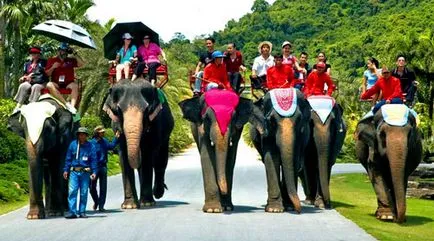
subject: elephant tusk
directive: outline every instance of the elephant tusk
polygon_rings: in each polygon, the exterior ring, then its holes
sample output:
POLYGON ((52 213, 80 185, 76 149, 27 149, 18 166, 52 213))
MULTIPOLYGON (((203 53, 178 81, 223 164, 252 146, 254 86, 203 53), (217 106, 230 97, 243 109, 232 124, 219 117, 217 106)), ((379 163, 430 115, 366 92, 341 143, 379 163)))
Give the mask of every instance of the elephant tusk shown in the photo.
POLYGON ((233 144, 231 140, 229 144, 231 146, 233 146, 233 144))
POLYGON ((214 142, 212 141, 210 142, 211 146, 214 146, 214 142))

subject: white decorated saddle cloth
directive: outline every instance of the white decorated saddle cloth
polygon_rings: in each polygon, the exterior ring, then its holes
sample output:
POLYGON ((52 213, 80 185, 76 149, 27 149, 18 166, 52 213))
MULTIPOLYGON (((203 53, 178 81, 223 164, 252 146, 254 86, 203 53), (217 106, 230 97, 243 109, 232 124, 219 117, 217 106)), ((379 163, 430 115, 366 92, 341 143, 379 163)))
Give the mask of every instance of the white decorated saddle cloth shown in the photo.
POLYGON ((296 89, 294 88, 277 88, 279 89, 274 89, 269 92, 270 94, 271 101, 274 109, 278 114, 284 117, 288 117, 292 116, 295 112, 297 107, 297 98, 296 89))
POLYGON ((26 125, 28 134, 31 141, 34 145, 37 142, 42 132, 43 128, 44 121, 55 113, 56 107, 52 104, 48 102, 34 102, 27 105, 21 106, 21 112, 22 116, 26 119, 26 125))
POLYGON ((334 98, 326 95, 319 95, 315 96, 311 96, 307 99, 313 111, 315 111, 319 117, 323 124, 325 123, 332 110, 336 103, 334 98))
POLYGON ((383 120, 390 125, 395 126, 403 126, 407 123, 410 110, 406 105, 402 104, 386 104, 381 107, 382 117, 383 115, 383 120))

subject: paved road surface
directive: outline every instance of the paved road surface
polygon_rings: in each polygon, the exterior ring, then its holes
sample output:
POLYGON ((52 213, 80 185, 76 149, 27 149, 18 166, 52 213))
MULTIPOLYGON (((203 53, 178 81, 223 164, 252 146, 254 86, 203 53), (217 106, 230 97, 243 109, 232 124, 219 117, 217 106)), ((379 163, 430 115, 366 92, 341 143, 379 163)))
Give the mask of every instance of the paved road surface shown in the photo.
MULTIPOLYGON (((278 214, 271 214, 263 212, 266 201, 266 193, 265 170, 262 163, 258 161, 256 151, 248 147, 241 141, 236 165, 233 195, 235 211, 231 213, 217 214, 204 214, 201 210, 204 200, 202 179, 198 151, 194 148, 181 155, 171 158, 166 177, 166 182, 169 188, 162 200, 158 202, 156 207, 150 209, 134 210, 120 210, 120 205, 123 200, 122 182, 120 175, 109 178, 109 187, 107 205, 108 212, 103 214, 99 213, 88 212, 90 217, 86 219, 67 220, 63 218, 52 218, 43 220, 29 221, 25 219, 28 207, 0 216, 0 241, 44 241, 59 240, 63 241, 72 240, 94 241, 101 240, 107 241, 114 240, 151 240, 183 241, 198 240, 203 241, 214 240, 223 241, 230 240, 239 241, 246 240, 250 241, 257 240, 271 241, 276 240, 328 240, 332 241, 343 240, 376 240, 350 221, 346 219, 334 210, 321 211, 305 205, 300 215, 290 212, 278 214)), ((333 172, 338 173, 363 171, 360 165, 335 165, 333 172)), ((89 195, 88 210, 92 203, 89 195)))

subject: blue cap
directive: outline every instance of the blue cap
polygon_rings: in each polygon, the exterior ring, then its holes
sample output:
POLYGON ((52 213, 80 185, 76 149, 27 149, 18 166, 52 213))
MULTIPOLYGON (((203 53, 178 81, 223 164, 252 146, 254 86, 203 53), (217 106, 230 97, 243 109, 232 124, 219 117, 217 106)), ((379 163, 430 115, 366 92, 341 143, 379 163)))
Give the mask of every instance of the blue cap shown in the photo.
POLYGON ((69 49, 69 44, 64 42, 61 42, 58 49, 61 50, 65 50, 69 49))
POLYGON ((221 58, 225 57, 223 53, 220 51, 215 51, 212 53, 212 57, 213 59, 217 58, 221 58))

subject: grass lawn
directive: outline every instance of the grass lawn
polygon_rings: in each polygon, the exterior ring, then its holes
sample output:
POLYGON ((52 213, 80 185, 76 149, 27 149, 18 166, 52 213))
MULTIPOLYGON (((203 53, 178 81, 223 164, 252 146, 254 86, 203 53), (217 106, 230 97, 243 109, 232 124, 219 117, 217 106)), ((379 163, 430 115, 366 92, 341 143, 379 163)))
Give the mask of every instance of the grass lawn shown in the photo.
POLYGON ((331 182, 331 191, 333 207, 340 213, 347 218, 351 220, 379 240, 422 240, 426 241, 430 240, 434 240, 434 201, 425 200, 410 198, 407 199, 407 213, 406 211, 407 222, 401 225, 390 222, 383 222, 376 219, 374 215, 377 206, 376 201, 376 197, 371 184, 367 175, 363 174, 345 174, 333 176, 331 182))
POLYGON ((26 196, 27 199, 22 201, 11 202, 3 203, 5 202, 0 202, 0 215, 13 211, 22 207, 28 204, 28 199, 26 196))

